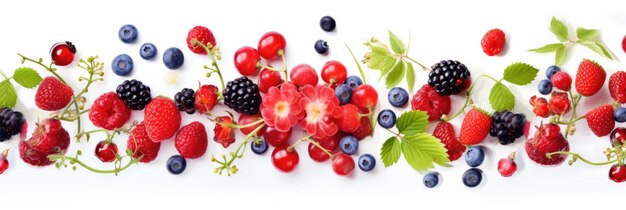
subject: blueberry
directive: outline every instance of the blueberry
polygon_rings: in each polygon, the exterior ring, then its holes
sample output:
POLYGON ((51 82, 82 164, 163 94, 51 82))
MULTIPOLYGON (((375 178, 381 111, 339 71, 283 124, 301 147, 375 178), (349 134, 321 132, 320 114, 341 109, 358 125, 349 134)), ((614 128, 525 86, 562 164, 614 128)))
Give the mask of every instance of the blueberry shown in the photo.
POLYGON ((542 80, 541 80, 538 85, 538 90, 542 95, 546 95, 551 93, 552 91, 552 84, 550 80, 546 79, 542 80))
POLYGON ((151 59, 155 57, 157 53, 157 49, 155 45, 151 43, 144 43, 140 48, 140 56, 144 59, 148 60, 151 59))
POLYGON ((167 168, 169 172, 176 175, 180 174, 185 170, 186 166, 186 161, 182 156, 178 155, 174 155, 167 160, 167 168))
POLYGON ((437 186, 439 181, 439 174, 436 172, 430 172, 423 177, 423 181, 424 185, 428 188, 433 188, 437 186))
POLYGON ((138 32, 137 28, 134 25, 128 24, 127 25, 123 25, 120 29, 118 35, 120 40, 125 43, 131 43, 135 42, 138 36, 138 32))
POLYGON ((260 155, 265 153, 268 149, 268 145, 264 140, 258 140, 260 141, 256 141, 252 143, 251 144, 251 149, 255 154, 259 154, 260 155))
POLYGON ((390 104, 395 107, 401 107, 405 106, 408 102, 409 98, 409 94, 408 93, 404 88, 398 87, 394 87, 389 91, 388 95, 388 99, 390 104))
POLYGON ((341 139, 339 143, 340 149, 342 152, 348 155, 352 155, 356 153, 358 149, 359 144, 357 139, 355 137, 348 135, 347 135, 342 138, 341 139))
POLYGON ((469 168, 463 175, 463 182, 465 186, 470 187, 475 187, 479 185, 482 180, 482 172, 480 169, 474 168, 469 168))
POLYGON ((381 127, 386 128, 392 128, 396 123, 396 117, 395 113, 391 110, 387 109, 383 110, 378 114, 378 122, 381 127))
POLYGON ((339 100, 341 106, 350 102, 352 97, 352 90, 348 85, 344 84, 337 86, 335 90, 335 95, 339 100))
POLYGON ((360 156, 358 160, 358 164, 359 168, 363 171, 370 171, 374 169, 376 164, 376 161, 373 155, 369 154, 364 154, 360 156))
POLYGON ((314 47, 316 52, 319 54, 326 54, 328 52, 329 48, 329 47, 326 41, 322 40, 317 40, 315 43, 314 47))
POLYGON ((131 73, 133 69, 133 61, 131 57, 129 55, 125 54, 120 54, 114 58, 111 64, 112 69, 114 73, 120 76, 125 76, 131 73))
POLYGON ((620 107, 616 109, 615 108, 614 115, 614 120, 617 122, 621 123, 626 122, 626 108, 620 107))
POLYGON ((471 167, 476 167, 482 164, 484 160, 484 153, 481 147, 477 146, 471 146, 466 152, 465 156, 465 160, 467 164, 471 167))
POLYGON ((167 68, 172 70, 180 68, 183 64, 184 60, 184 56, 182 51, 177 48, 173 47, 166 50, 163 56, 163 61, 164 63, 167 68))
POLYGON ((552 76, 558 72, 561 71, 560 67, 559 67, 555 65, 551 65, 553 66, 549 66, 546 70, 546 77, 549 79, 551 79, 552 76))
POLYGON ((348 76, 345 81, 344 84, 346 84, 352 89, 354 89, 359 86, 363 84, 363 82, 361 78, 357 76, 353 75, 352 76, 348 76))
POLYGON ((333 31, 336 27, 336 23, 334 19, 335 18, 333 18, 329 16, 325 16, 321 18, 320 22, 320 26, 324 31, 329 32, 333 31))

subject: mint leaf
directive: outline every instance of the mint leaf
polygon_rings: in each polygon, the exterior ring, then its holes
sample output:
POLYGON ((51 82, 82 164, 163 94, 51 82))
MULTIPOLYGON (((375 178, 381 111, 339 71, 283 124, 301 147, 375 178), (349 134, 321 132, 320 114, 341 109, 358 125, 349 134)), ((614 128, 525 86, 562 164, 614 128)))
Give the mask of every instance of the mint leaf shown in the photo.
POLYGON ((406 64, 404 61, 400 60, 398 62, 387 76, 386 79, 386 85, 387 89, 389 89, 398 85, 403 79, 405 75, 406 69, 406 64))
POLYGON ((404 135, 411 135, 425 132, 428 126, 429 121, 428 120, 429 117, 427 113, 422 111, 407 111, 402 114, 397 120, 396 126, 399 132, 404 135))
POLYGON ((508 66, 504 71, 504 80, 517 85, 525 85, 531 83, 536 77, 539 70, 528 64, 520 62, 516 63, 514 63, 508 66))
POLYGON ((395 137, 391 137, 385 141, 381 149, 381 154, 380 152, 381 159, 385 167, 388 167, 396 163, 399 159, 402 151, 401 148, 401 142, 394 136, 395 137))
POLYGON ((440 165, 446 165, 449 161, 448 156, 446 152, 447 151, 442 143, 438 139, 431 135, 426 133, 418 133, 410 136, 405 136, 401 144, 402 150, 403 155, 406 160, 415 170, 420 171, 425 171, 434 168, 433 162, 440 165))
POLYGON ((402 54, 406 53, 406 47, 399 37, 392 32, 390 31, 388 31, 389 35, 389 40, 391 48, 394 52, 398 54, 402 54))
POLYGON ((407 67, 406 72, 406 77, 407 85, 410 93, 411 91, 412 93, 414 85, 415 81, 415 71, 413 66, 412 63, 408 62, 406 62, 407 67))
POLYGON ((515 105, 515 97, 509 89, 509 88, 504 85, 500 82, 497 82, 492 88, 489 97, 489 102, 492 107, 495 111, 512 110, 514 110, 513 109, 515 105))
POLYGON ((587 29, 579 27, 576 30, 577 38, 584 41, 587 40, 591 40, 597 38, 600 34, 600 32, 598 30, 594 29, 587 29))
POLYGON ((559 66, 563 64, 566 58, 567 50, 568 49, 564 46, 563 46, 556 51, 555 56, 555 65, 559 66))
POLYGON ((13 85, 10 81, 11 80, 7 79, 1 82, 0 83, 0 108, 11 107, 11 108, 15 106, 17 102, 17 96, 16 91, 13 85))
POLYGON ((600 43, 593 41, 579 41, 578 43, 586 47, 599 54, 612 60, 612 56, 610 54, 600 43))
POLYGON ((563 42, 568 41, 568 30, 566 25, 561 21, 553 17, 551 20, 550 26, 550 30, 557 38, 558 39, 563 42))
POLYGON ((552 44, 549 44, 539 48, 532 49, 528 50, 534 52, 539 53, 545 53, 557 51, 559 49, 564 46, 562 43, 556 43, 552 44))
POLYGON ((20 67, 14 71, 13 78, 17 83, 26 88, 33 88, 37 86, 42 80, 41 76, 33 69, 29 67, 20 67))

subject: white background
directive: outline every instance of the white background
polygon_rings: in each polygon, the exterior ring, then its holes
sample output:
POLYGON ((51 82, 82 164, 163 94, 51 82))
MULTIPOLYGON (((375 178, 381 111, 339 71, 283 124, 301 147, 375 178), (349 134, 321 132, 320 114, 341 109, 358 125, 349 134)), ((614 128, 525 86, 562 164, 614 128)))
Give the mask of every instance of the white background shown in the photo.
MULTIPOLYGON (((367 50, 362 44, 373 35, 387 41, 387 29, 392 30, 405 40, 411 31, 411 56, 428 65, 443 59, 460 60, 470 68, 474 77, 482 73, 500 77, 504 68, 512 62, 523 61, 541 69, 539 78, 543 78, 545 68, 554 61, 553 54, 532 54, 526 50, 557 41, 547 28, 552 15, 565 20, 572 35, 575 26, 601 29, 603 41, 616 57, 616 61, 609 61, 580 46, 575 46, 563 67, 573 75, 583 57, 599 61, 611 73, 624 67, 618 60, 626 58, 619 45, 626 32, 626 15, 623 11, 624 4, 618 1, 575 2, 571 1, 520 1, 514 2, 492 1, 310 1, 304 2, 252 1, 173 1, 163 2, 141 1, 104 1, 100 2, 68 1, 21 1, 4 2, 0 10, 0 69, 8 75, 20 65, 17 53, 49 59, 48 50, 54 42, 69 40, 77 45, 79 58, 97 54, 106 64, 106 82, 95 84, 88 95, 89 102, 106 91, 113 91, 124 79, 137 78, 151 86, 154 95, 172 96, 183 87, 197 87, 197 82, 217 84, 217 78, 206 79, 201 65, 210 63, 208 57, 193 54, 187 48, 185 42, 187 31, 195 25, 205 25, 213 31, 222 50, 224 59, 219 63, 229 81, 238 75, 232 63, 233 53, 243 45, 255 46, 262 33, 273 30, 281 32, 286 38, 288 66, 307 63, 318 69, 329 59, 341 60, 349 69, 349 74, 358 74, 356 67, 341 43, 349 43, 360 58, 367 50), (497 27, 506 32, 508 48, 504 56, 490 57, 484 55, 479 44, 484 32, 497 27), (115 76, 110 69, 110 61, 120 53, 128 53, 135 60, 135 71, 128 77, 115 76), (179 71, 169 71, 161 62, 162 51, 173 46, 181 48, 185 54, 185 63, 179 71), (117 37, 118 27, 128 23, 134 24, 140 30, 137 44, 123 44, 117 37), (153 42, 160 51, 156 61, 143 61, 138 54, 139 46, 145 42, 153 42), (337 30, 327 34, 319 28, 319 18, 331 14, 337 21, 337 30), (312 48, 316 39, 327 39, 331 47, 330 56, 318 56, 312 48), (178 83, 172 86, 164 83, 171 72, 177 76, 178 83)), ((3 208, 18 205, 22 207, 40 206, 56 208, 119 208, 155 206, 164 207, 200 206, 204 209, 249 206, 259 208, 325 208, 362 206, 381 208, 401 206, 417 209, 431 207, 500 208, 582 206, 615 205, 623 208, 624 184, 615 184, 607 178, 609 166, 594 167, 579 163, 573 166, 541 167, 531 162, 524 153, 518 154, 519 171, 511 178, 501 178, 496 170, 497 160, 523 145, 500 146, 490 137, 483 144, 488 147, 486 162, 479 167, 485 172, 483 184, 473 189, 465 188, 461 181, 462 173, 468 168, 463 161, 454 162, 454 168, 436 168, 442 175, 441 185, 434 189, 426 189, 422 183, 422 175, 412 170, 404 160, 385 170, 380 162, 374 172, 364 173, 357 169, 351 177, 339 177, 333 173, 329 162, 318 164, 309 159, 305 145, 299 145, 300 165, 293 173, 283 174, 273 168, 268 153, 260 157, 248 151, 245 158, 236 162, 241 171, 233 177, 213 175, 215 164, 210 162, 210 154, 219 155, 228 151, 211 141, 207 155, 197 160, 189 160, 187 170, 180 176, 170 175, 165 168, 167 157, 176 154, 172 141, 163 142, 158 158, 153 162, 132 167, 118 176, 93 174, 83 169, 74 172, 69 169, 58 170, 53 167, 33 168, 20 161, 17 150, 12 150, 9 159, 11 166, 0 178, 0 198, 3 208)), ((593 160, 602 160, 602 150, 608 146, 608 137, 598 138, 590 133, 585 122, 580 121, 576 135, 570 138, 571 149, 593 160)), ((48 115, 37 110, 33 104, 34 91, 18 87, 19 95, 18 109, 27 115, 31 129, 35 119, 48 115)), ((518 97, 516 109, 530 116, 529 97, 536 93, 537 80, 527 87, 511 87, 518 97)), ((361 142, 359 154, 368 153, 378 154, 383 141, 390 134, 378 129, 374 137, 361 142)), ((72 143, 69 154, 78 149, 85 151, 84 160, 98 167, 106 167, 91 154, 98 138, 93 136, 90 143, 72 143)), ((582 102, 581 113, 610 101, 606 87, 596 96, 582 102)), ((74 88, 81 88, 75 79, 85 72, 76 68, 75 63, 69 68, 60 68, 59 73, 71 79, 74 88)), ((483 107, 488 107, 486 92, 492 83, 486 82, 476 87, 478 91, 474 98, 483 107)), ((202 120, 211 134, 213 125, 198 115, 190 117, 183 113, 183 125, 195 120, 202 120)), ((389 108, 385 89, 379 84, 380 108, 389 108)), ((427 81, 426 73, 419 72, 416 89, 427 81)), ((375 82, 378 76, 376 72, 367 70, 368 81, 375 82)), ((126 143, 126 135, 114 140, 123 148, 126 143)), ((457 110, 463 99, 455 96, 453 110, 457 110)), ((142 112, 133 112, 133 119, 142 119, 142 112)), ((64 124, 70 133, 74 133, 74 125, 64 124)), ((93 128, 85 116, 85 126, 93 128)), ((458 131, 460 123, 459 119, 454 122, 458 131)), ((0 149, 11 146, 2 142, 0 149)), ((42 75, 47 76, 43 69, 38 69, 42 75)))

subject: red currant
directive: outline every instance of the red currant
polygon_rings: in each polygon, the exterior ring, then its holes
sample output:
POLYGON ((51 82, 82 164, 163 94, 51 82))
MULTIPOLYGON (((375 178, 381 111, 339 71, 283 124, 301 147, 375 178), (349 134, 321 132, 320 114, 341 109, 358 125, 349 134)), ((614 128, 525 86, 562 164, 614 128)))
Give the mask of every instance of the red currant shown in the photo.
POLYGON ((324 81, 328 84, 342 84, 345 80, 347 76, 347 72, 346 68, 343 64, 338 61, 334 60, 331 60, 324 64, 321 71, 321 76, 323 80, 324 81))
POLYGON ((235 66, 239 72, 241 74, 245 76, 250 76, 255 74, 258 69, 258 65, 260 62, 260 55, 257 50, 249 46, 245 46, 240 48, 235 52, 234 59, 235 66))
POLYGON ((611 145, 615 146, 616 145, 624 145, 626 142, 626 128, 620 127, 618 127, 612 131, 610 135, 611 145))
POLYGON ((290 78, 293 84, 299 87, 302 87, 306 85, 311 85, 315 87, 317 85, 318 81, 318 76, 315 70, 310 65, 306 64, 300 64, 294 67, 293 67, 290 73, 290 78))
POLYGON ((272 60, 277 58, 283 53, 286 46, 286 41, 284 37, 280 33, 271 31, 273 32, 268 32, 264 34, 261 38, 258 43, 258 51, 262 57, 268 60, 272 60))
POLYGON ((288 142, 291 136, 292 131, 291 129, 287 132, 281 132, 270 126, 266 126, 264 130, 263 137, 269 144, 275 147, 278 147, 283 145, 288 142))
POLYGON ((104 141, 102 141, 97 144, 95 152, 96 156, 103 162, 111 162, 115 160, 118 152, 118 149, 116 144, 112 142, 104 141))
POLYGON ((262 93, 267 94, 268 91, 270 87, 277 86, 283 82, 283 81, 279 72, 263 68, 260 72, 258 81, 259 91, 262 93))
POLYGON ((355 166, 355 163, 352 157, 342 153, 335 155, 332 162, 332 167, 335 173, 343 176, 351 174, 354 170, 355 166))
POLYGON ((7 159, 8 151, 9 150, 4 150, 0 155, 0 174, 4 173, 8 168, 9 167, 9 163, 7 159))
POLYGON ((68 41, 64 42, 60 42, 53 45, 50 51, 51 57, 55 65, 60 66, 64 66, 68 65, 73 62, 75 56, 76 50, 76 48, 71 42, 68 41))
MULTIPOLYGON (((247 125, 258 121, 263 118, 261 116, 259 112, 259 114, 251 115, 241 114, 238 120, 238 125, 242 126, 243 125, 247 125)), ((249 134, 257 128, 260 124, 259 122, 258 124, 257 124, 242 128, 240 128, 241 133, 245 135, 249 134)), ((263 133, 264 129, 263 128, 257 132, 257 136, 261 136, 263 133)))
POLYGON ((613 165, 610 169, 609 174, 609 178, 613 181, 617 183, 620 183, 626 181, 626 166, 624 165, 613 165))
POLYGON ((626 36, 625 36, 622 41, 622 48, 625 53, 626 53, 626 36))
POLYGON ((360 85, 354 89, 352 97, 352 103, 357 106, 357 107, 363 111, 367 111, 368 112, 376 107, 378 99, 378 95, 376 90, 370 85, 360 85))
POLYGON ((317 162, 323 162, 329 159, 330 157, 328 154, 318 147, 311 143, 309 143, 308 148, 308 152, 311 159, 317 162))
POLYGON ((271 159, 273 164, 279 171, 287 173, 293 171, 297 166, 299 162, 299 156, 296 150, 291 149, 291 152, 290 149, 286 146, 279 146, 281 147, 276 147, 272 153, 272 155, 271 159))
POLYGON ((503 158, 499 160, 498 165, 498 172, 504 177, 509 177, 513 175, 517 170, 517 166, 513 159, 506 157, 508 158, 503 158))

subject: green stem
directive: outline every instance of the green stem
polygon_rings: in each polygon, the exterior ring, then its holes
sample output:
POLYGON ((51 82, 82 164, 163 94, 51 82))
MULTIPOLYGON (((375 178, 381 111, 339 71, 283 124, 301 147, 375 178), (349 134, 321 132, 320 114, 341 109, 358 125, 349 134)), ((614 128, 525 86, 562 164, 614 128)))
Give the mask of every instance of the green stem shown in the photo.
POLYGON ((334 156, 329 150, 321 146, 318 141, 313 141, 315 140, 308 139, 307 141, 317 147, 328 155, 332 159, 334 156))
POLYGON ((363 80, 363 84, 367 84, 367 83, 366 79, 365 74, 360 64, 354 54, 350 47, 345 43, 344 44, 348 50, 357 66, 361 76, 363 80))
POLYGON ((248 124, 243 125, 233 124, 227 124, 226 126, 233 128, 245 128, 253 126, 264 122, 264 119, 260 119, 256 121, 248 124))
POLYGON ((289 77, 287 68, 286 59, 285 54, 284 56, 284 52, 285 51, 281 50, 277 53, 281 56, 283 63, 283 67, 284 71, 283 73, 285 77, 285 82, 289 82, 289 77))
POLYGON ((7 77, 8 76, 3 73, 3 72, 0 71, 0 74, 6 79, 4 80, 8 80, 11 78, 7 77))
POLYGON ((604 162, 593 162, 589 160, 586 159, 579 154, 577 153, 561 151, 556 152, 548 153, 547 152, 546 157, 551 158, 552 155, 569 155, 573 156, 574 159, 572 160, 579 159, 586 163, 590 165, 599 166, 611 164, 619 161, 620 160, 619 158, 604 162))
POLYGON ((574 95, 572 91, 570 90, 568 91, 570 98, 570 99, 572 102, 572 114, 571 114, 569 122, 567 124, 564 135, 564 138, 567 139, 569 135, 571 128, 573 128, 575 124, 575 122, 581 119, 584 119, 584 116, 578 117, 577 116, 577 111, 576 113, 577 107, 577 106, 582 97, 582 95, 577 96, 579 97, 574 97, 574 95))
POLYGON ((234 160, 240 158, 242 158, 245 151, 245 146, 252 137, 257 136, 257 134, 265 125, 265 123, 263 123, 258 126, 240 142, 235 151, 231 155, 229 160, 226 160, 225 154, 221 156, 225 159, 224 160, 223 162, 218 160, 214 157, 212 157, 212 162, 217 162, 217 163, 222 166, 215 168, 215 173, 217 173, 221 174, 223 170, 226 170, 228 175, 230 176, 232 171, 232 174, 236 173, 237 171, 236 167, 233 164, 234 160))
POLYGON ((68 84, 60 75, 55 72, 54 68, 52 68, 52 64, 49 66, 44 65, 41 61, 37 61, 23 55, 19 53, 18 52, 18 56, 19 56, 24 60, 32 62, 41 66, 49 72, 51 73, 65 84, 68 84))
POLYGON ((418 65, 425 71, 431 71, 431 69, 422 64, 416 60, 412 58, 407 56, 408 55, 399 55, 400 57, 408 60, 418 65))
POLYGON ((139 159, 131 159, 127 164, 122 167, 117 168, 109 170, 101 169, 97 169, 90 166, 83 162, 77 158, 68 156, 58 155, 49 155, 48 157, 50 160, 55 161, 61 159, 69 160, 71 163, 75 163, 90 171, 97 173, 106 174, 112 173, 117 175, 118 173, 127 169, 134 164, 137 163, 139 159))
MULTIPOLYGON (((199 42, 197 39, 191 39, 192 45, 198 45, 202 47, 207 53, 211 59, 212 61, 212 66, 214 67, 215 71, 218 75, 222 89, 223 91, 225 88, 225 83, 219 67, 217 64, 217 59, 216 59, 213 51, 204 43, 199 42)), ((220 94, 221 96, 221 91, 220 94)))

